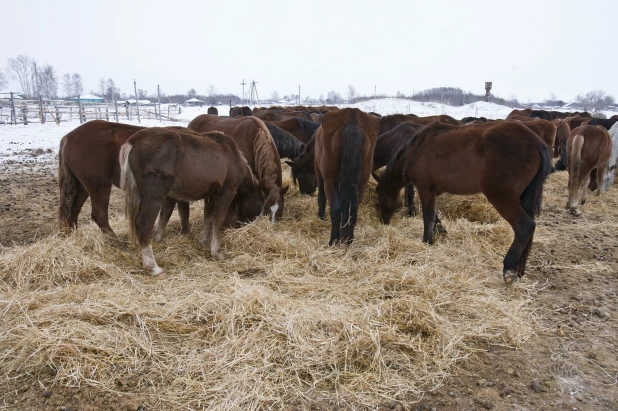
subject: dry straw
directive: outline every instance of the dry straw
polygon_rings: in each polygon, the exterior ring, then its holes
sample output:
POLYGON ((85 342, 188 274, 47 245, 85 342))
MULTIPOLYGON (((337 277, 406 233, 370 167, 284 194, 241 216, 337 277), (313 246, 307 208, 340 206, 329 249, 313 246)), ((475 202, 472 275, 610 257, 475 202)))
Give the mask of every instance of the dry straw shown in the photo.
MULTIPOLYGON (((422 219, 397 216, 391 226, 380 225, 375 210, 375 189, 371 184, 360 210, 355 242, 349 247, 328 247, 330 223, 316 219, 316 197, 301 197, 294 188, 287 194, 285 220, 272 226, 266 218, 224 234, 223 247, 227 260, 217 263, 196 239, 201 228, 199 204, 192 205, 193 234, 181 237, 176 216, 172 219, 166 239, 153 247, 158 260, 169 278, 157 281, 142 272, 136 251, 115 246, 90 223, 68 237, 51 236, 31 245, 6 249, 0 255, 0 331, 0 378, 34 378, 46 385, 88 385, 103 390, 117 390, 119 383, 155 409, 255 409, 288 407, 292 404, 328 404, 347 408, 372 407, 397 398, 409 403, 419 400, 425 391, 438 387, 482 343, 519 347, 534 335, 537 307, 532 303, 537 287, 528 280, 506 291, 501 276, 502 259, 512 239, 511 229, 481 197, 445 197, 438 202, 448 234, 431 247, 421 243, 422 219)), ((112 226, 126 241, 127 225, 117 209, 112 226)), ((564 177, 550 178, 548 192, 563 195, 564 177)), ((541 229, 536 241, 547 241, 548 231, 541 229)), ((539 263, 532 251, 531 270, 539 263)))

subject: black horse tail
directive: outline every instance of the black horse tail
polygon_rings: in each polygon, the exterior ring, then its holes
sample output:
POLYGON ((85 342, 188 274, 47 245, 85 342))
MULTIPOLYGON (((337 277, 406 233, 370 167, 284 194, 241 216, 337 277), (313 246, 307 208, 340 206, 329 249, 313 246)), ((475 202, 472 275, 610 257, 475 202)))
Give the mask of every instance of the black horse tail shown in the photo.
POLYGON ((542 199, 543 186, 546 179, 552 169, 552 165, 551 161, 552 157, 549 148, 543 143, 540 140, 538 147, 541 161, 537 172, 520 197, 520 202, 526 213, 533 219, 540 214, 542 199))
POLYGON ((66 143, 66 136, 61 139, 58 155, 59 160, 58 171, 59 200, 58 221, 61 229, 66 231, 66 229, 73 228, 68 226, 68 221, 71 214, 71 210, 76 196, 79 183, 76 177, 68 165, 63 157, 63 150, 66 143))
POLYGON ((356 125, 347 125, 342 132, 342 141, 343 139, 339 176, 339 187, 341 216, 340 229, 340 243, 349 243, 353 240, 354 232, 354 228, 357 218, 359 189, 362 170, 362 165, 361 146, 364 136, 361 128, 356 125))

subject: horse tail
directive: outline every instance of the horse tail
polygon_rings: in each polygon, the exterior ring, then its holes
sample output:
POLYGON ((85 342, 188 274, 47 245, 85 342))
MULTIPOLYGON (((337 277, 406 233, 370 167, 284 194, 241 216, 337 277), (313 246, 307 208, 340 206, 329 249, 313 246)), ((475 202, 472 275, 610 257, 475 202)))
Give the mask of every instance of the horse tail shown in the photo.
POLYGON ((63 154, 63 149, 66 143, 66 136, 61 139, 58 155, 59 160, 58 171, 59 202, 58 221, 61 228, 68 228, 67 224, 77 191, 78 184, 80 184, 72 171, 64 159, 63 154))
POLYGON ((340 238, 344 241, 353 239, 353 231, 357 218, 359 189, 362 170, 362 163, 361 146, 364 136, 362 130, 356 125, 347 125, 342 132, 342 149, 339 173, 339 186, 341 218, 340 226, 341 230, 340 238))
POLYGON ((549 175, 552 169, 551 155, 551 151, 544 142, 540 141, 539 142, 538 148, 540 156, 540 164, 536 174, 535 175, 520 197, 520 202, 526 213, 533 219, 539 215, 541 210, 543 186, 547 176, 549 175))
POLYGON ((137 242, 137 231, 135 223, 136 217, 139 211, 141 201, 135 177, 129 163, 129 156, 133 145, 129 143, 125 143, 121 148, 119 156, 119 162, 121 167, 120 188, 124 191, 125 197, 124 211, 126 219, 129 221, 129 240, 132 246, 135 246, 137 242))
POLYGON ((581 153, 584 142, 584 136, 581 134, 576 134, 573 138, 570 150, 567 154, 567 165, 569 176, 569 199, 573 198, 577 198, 578 194, 575 192, 578 190, 577 183, 579 179, 581 164, 581 153))

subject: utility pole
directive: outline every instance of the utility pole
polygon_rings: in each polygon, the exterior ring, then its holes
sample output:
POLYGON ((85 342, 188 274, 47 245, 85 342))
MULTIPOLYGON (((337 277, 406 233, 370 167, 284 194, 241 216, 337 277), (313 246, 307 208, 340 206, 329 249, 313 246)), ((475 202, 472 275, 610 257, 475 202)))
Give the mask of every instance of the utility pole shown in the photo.
POLYGON ((374 85, 374 99, 378 98, 377 97, 377 85, 374 85))
POLYGON ((298 102, 298 105, 301 105, 301 89, 299 84, 298 102))
POLYGON ((242 85, 242 90, 241 101, 245 103, 246 104, 245 96, 244 87, 246 84, 243 78, 241 85, 242 85))
POLYGON ((141 125, 141 122, 139 112, 139 105, 137 92, 136 85, 136 81, 134 78, 134 89, 135 93, 136 105, 137 115, 138 121, 141 125))

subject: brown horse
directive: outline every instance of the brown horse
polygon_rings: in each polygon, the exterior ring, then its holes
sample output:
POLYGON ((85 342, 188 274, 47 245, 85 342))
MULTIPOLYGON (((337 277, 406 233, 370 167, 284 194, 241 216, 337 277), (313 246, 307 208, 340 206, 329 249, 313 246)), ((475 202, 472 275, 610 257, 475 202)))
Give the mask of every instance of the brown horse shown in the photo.
POLYGON ((212 106, 208 108, 207 113, 207 114, 218 115, 218 109, 216 107, 212 106))
POLYGON ((412 119, 414 123, 423 125, 427 125, 433 122, 437 121, 441 123, 455 125, 461 125, 461 122, 454 118, 450 116, 446 115, 436 115, 434 116, 416 117, 412 119))
POLYGON ((125 193, 125 213, 129 221, 129 237, 132 245, 139 244, 142 255, 143 266, 155 276, 159 276, 164 272, 157 264, 152 250, 151 239, 157 215, 166 197, 181 201, 189 201, 204 200, 204 227, 201 240, 205 245, 211 235, 211 255, 220 260, 224 258, 220 250, 220 234, 224 219, 240 186, 245 184, 251 192, 257 189, 257 183, 254 179, 252 172, 235 142, 224 134, 215 132, 200 134, 187 130, 164 128, 149 128, 135 133, 121 148, 119 159, 121 166, 121 187, 125 193))
POLYGON ((528 108, 524 109, 520 109, 522 110, 517 109, 513 109, 506 118, 506 119, 510 119, 514 116, 520 116, 529 117, 530 114, 533 110, 531 108, 528 108))
POLYGON ((348 244, 353 241, 359 203, 362 202, 365 188, 371 172, 373 155, 379 126, 377 120, 372 116, 354 108, 347 108, 328 112, 323 116, 322 125, 315 136, 315 169, 318 186, 318 217, 324 219, 326 200, 330 205, 330 214, 332 227, 329 245, 337 243, 348 244))
POLYGON ((237 119, 206 115, 199 115, 189 123, 188 128, 198 132, 220 131, 233 138, 260 182, 260 187, 265 197, 262 213, 266 214, 270 210, 273 222, 282 216, 284 207, 284 196, 289 187, 282 187, 282 175, 280 157, 272 137, 264 123, 253 116, 249 116, 237 119))
POLYGON ((116 237, 109 223, 108 211, 110 194, 112 186, 119 187, 120 173, 120 166, 118 162, 118 157, 121 147, 129 137, 144 128, 130 125, 98 120, 92 120, 76 128, 63 137, 60 143, 59 155, 59 208, 58 217, 60 226, 63 231, 73 228, 77 228, 77 220, 82 207, 86 200, 90 197, 92 208, 92 218, 102 231, 116 237))
POLYGON ((295 186, 298 184, 300 194, 311 195, 317 190, 317 184, 314 161, 315 157, 315 133, 301 152, 294 160, 285 162, 291 167, 291 176, 295 186))
POLYGON ((612 143, 610 135, 603 126, 590 126, 586 125, 575 128, 569 136, 567 144, 569 181, 568 186, 569 194, 566 206, 574 216, 578 216, 582 213, 578 204, 585 204, 587 191, 591 178, 597 179, 591 185, 596 195, 600 195, 603 185, 603 178, 612 150, 612 143))
POLYGON ((405 123, 412 123, 421 124, 414 121, 419 117, 403 114, 394 114, 392 115, 388 115, 378 118, 379 124, 379 131, 378 135, 381 135, 392 130, 398 126, 405 123))
POLYGON ((524 275, 527 258, 531 248, 535 226, 534 216, 540 212, 543 184, 551 169, 551 152, 536 134, 519 122, 505 121, 488 128, 464 126, 460 127, 438 123, 431 124, 424 129, 401 150, 378 179, 377 193, 382 221, 387 224, 393 213, 393 207, 401 189, 408 182, 412 182, 418 191, 422 207, 424 226, 423 241, 433 244, 434 240, 434 226, 436 222, 435 197, 443 193, 466 195, 482 192, 503 218, 509 222, 515 234, 514 240, 504 260, 503 277, 507 285, 524 275), (398 175, 397 170, 404 172, 398 175))

